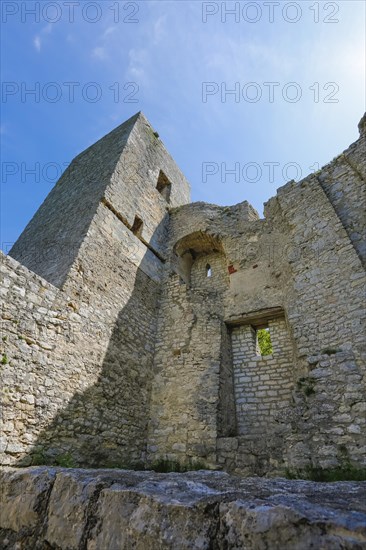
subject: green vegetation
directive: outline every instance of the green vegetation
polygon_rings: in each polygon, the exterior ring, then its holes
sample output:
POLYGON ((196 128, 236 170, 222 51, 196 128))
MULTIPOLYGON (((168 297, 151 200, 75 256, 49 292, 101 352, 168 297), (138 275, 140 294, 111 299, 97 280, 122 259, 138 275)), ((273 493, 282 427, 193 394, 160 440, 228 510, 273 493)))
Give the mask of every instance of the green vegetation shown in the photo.
POLYGON ((324 468, 309 466, 302 470, 286 470, 286 477, 289 479, 303 479, 312 481, 323 482, 350 481, 366 481, 366 468, 358 468, 353 465, 350 460, 347 448, 343 443, 338 449, 338 458, 340 465, 333 468, 324 468))
POLYGON ((36 451, 32 456, 31 461, 31 465, 34 466, 45 465, 49 465, 49 460, 46 456, 43 451, 36 451))
POLYGON ((117 460, 106 461, 104 466, 103 467, 110 469, 132 470, 137 471, 144 471, 145 467, 144 463, 140 462, 137 462, 131 463, 117 459, 117 460))
POLYGON ((177 461, 165 459, 160 459, 151 464, 148 468, 160 473, 176 472, 180 473, 205 469, 207 469, 207 467, 203 462, 190 460, 190 461, 183 463, 177 461))
POLYGON ((257 338, 260 351, 260 352, 262 356, 270 355, 274 352, 273 351, 270 335, 270 334, 268 329, 264 328, 265 329, 261 329, 257 330, 257 338))
POLYGON ((9 360, 8 362, 8 358, 6 354, 7 353, 3 353, 2 355, 1 364, 5 365, 8 364, 9 360))
POLYGON ((46 465, 49 466, 58 466, 68 468, 75 468, 75 461, 70 453, 61 454, 54 458, 47 456, 43 450, 35 452, 32 456, 31 465, 34 466, 46 465))
POLYGON ((366 468, 356 468, 350 464, 334 468, 322 469, 324 468, 310 466, 302 470, 286 470, 285 476, 289 479, 301 479, 320 482, 350 481, 366 481, 366 468))
POLYGON ((154 145, 156 145, 158 141, 159 137, 159 136, 158 132, 154 131, 152 128, 148 127, 147 126, 146 131, 151 143, 154 145))
MULTIPOLYGON (((207 469, 207 467, 203 462, 196 460, 192 460, 182 463, 172 460, 164 459, 160 459, 146 466, 144 463, 140 462, 129 463, 121 460, 114 460, 108 461, 97 467, 102 468, 128 470, 141 471, 152 470, 161 473, 175 472, 182 473, 190 471, 194 471, 203 469, 207 469)), ((58 466, 68 468, 74 468, 76 465, 73 456, 69 453, 61 454, 55 457, 51 457, 47 456, 44 450, 39 450, 32 455, 31 466, 38 466, 44 465, 51 466, 58 466)))
POLYGON ((105 468, 140 471, 147 471, 152 470, 159 473, 165 473, 174 472, 181 473, 203 469, 207 469, 207 467, 203 462, 190 460, 190 461, 183 463, 177 461, 165 459, 160 459, 146 466, 144 463, 128 463, 116 460, 105 464, 105 468))
POLYGON ((303 377, 298 380, 297 385, 299 390, 304 392, 305 396, 309 396, 316 393, 314 388, 315 384, 315 380, 312 378, 307 377, 303 377))
POLYGON ((59 466, 67 468, 74 468, 75 466, 75 462, 71 454, 69 453, 64 453, 66 454, 58 455, 55 460, 57 466, 59 466))

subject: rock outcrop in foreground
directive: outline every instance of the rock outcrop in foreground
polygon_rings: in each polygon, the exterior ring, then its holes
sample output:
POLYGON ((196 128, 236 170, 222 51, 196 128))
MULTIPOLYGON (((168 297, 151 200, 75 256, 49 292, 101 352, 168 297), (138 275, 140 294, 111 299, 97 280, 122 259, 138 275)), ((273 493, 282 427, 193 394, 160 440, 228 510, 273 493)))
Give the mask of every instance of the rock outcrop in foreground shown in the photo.
POLYGON ((125 549, 150 550, 173 549, 282 549, 366 549, 366 483, 352 482, 323 483, 257 478, 239 479, 222 472, 206 471, 164 474, 118 470, 89 470, 46 467, 34 467, 23 469, 7 469, 2 472, 1 526, 0 547, 6 549, 120 550, 125 549))

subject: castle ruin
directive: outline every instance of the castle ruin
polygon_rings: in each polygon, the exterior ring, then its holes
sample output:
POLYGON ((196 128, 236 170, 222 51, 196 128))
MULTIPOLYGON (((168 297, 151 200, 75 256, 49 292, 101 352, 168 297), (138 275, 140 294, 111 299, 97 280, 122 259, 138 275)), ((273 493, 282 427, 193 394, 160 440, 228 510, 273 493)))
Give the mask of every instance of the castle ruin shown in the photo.
POLYGON ((41 458, 52 463, 60 456, 71 455, 75 465, 84 467, 145 466, 163 458, 183 463, 199 461, 207 467, 245 475, 280 475, 286 470, 302 470, 310 466, 333 468, 348 462, 359 468, 366 465, 365 233, 366 117, 360 121, 360 139, 326 166, 297 183, 289 181, 266 204, 263 220, 246 201, 231 207, 190 202, 190 185, 143 114, 138 113, 76 157, 43 203, 7 256, 2 255, 2 409, 1 462, 5 465, 30 465, 41 458), (273 353, 262 356, 257 345, 257 332, 264 328, 269 330, 273 353))

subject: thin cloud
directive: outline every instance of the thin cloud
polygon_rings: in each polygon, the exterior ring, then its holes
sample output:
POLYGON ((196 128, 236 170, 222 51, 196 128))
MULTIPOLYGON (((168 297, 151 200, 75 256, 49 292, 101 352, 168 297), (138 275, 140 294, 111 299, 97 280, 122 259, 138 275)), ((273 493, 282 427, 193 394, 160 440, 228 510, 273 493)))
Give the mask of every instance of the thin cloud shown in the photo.
POLYGON ((147 68, 150 62, 149 54, 147 49, 130 49, 129 52, 129 63, 127 71, 127 76, 133 80, 136 80, 140 84, 147 84, 148 79, 147 68))
POLYGON ((108 26, 103 33, 102 38, 106 38, 110 36, 111 34, 115 33, 116 30, 116 26, 108 26))
POLYGON ((165 33, 167 15, 166 17, 166 13, 165 15, 158 17, 158 19, 154 22, 153 31, 153 43, 156 44, 160 42, 163 37, 165 33))
POLYGON ((36 35, 34 38, 33 43, 35 48, 37 52, 40 52, 41 50, 41 39, 39 35, 36 35))
POLYGON ((44 34, 51 34, 51 33, 53 29, 53 24, 49 23, 42 29, 41 33, 42 32, 44 34))
POLYGON ((111 49, 111 44, 112 36, 116 30, 116 26, 108 26, 103 32, 99 38, 100 45, 94 47, 91 52, 91 57, 96 60, 103 61, 110 58, 109 52, 111 49))
POLYGON ((92 57, 99 60, 104 60, 108 57, 107 54, 106 49, 103 47, 95 47, 92 51, 92 57))
POLYGON ((46 26, 41 29, 40 34, 36 35, 33 40, 33 44, 35 48, 38 53, 41 51, 43 42, 43 37, 46 35, 50 35, 53 29, 53 25, 49 22, 46 26))

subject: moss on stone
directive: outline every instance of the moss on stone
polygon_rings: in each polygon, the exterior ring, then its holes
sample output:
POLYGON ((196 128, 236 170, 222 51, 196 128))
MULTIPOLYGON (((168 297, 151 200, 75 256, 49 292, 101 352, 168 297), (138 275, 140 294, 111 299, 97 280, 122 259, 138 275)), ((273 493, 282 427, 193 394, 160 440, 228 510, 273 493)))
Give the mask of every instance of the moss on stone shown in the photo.
POLYGON ((291 479, 302 479, 311 481, 324 482, 347 481, 366 481, 366 468, 357 468, 350 464, 333 468, 323 468, 310 466, 304 469, 292 470, 287 469, 285 473, 286 478, 291 479))

